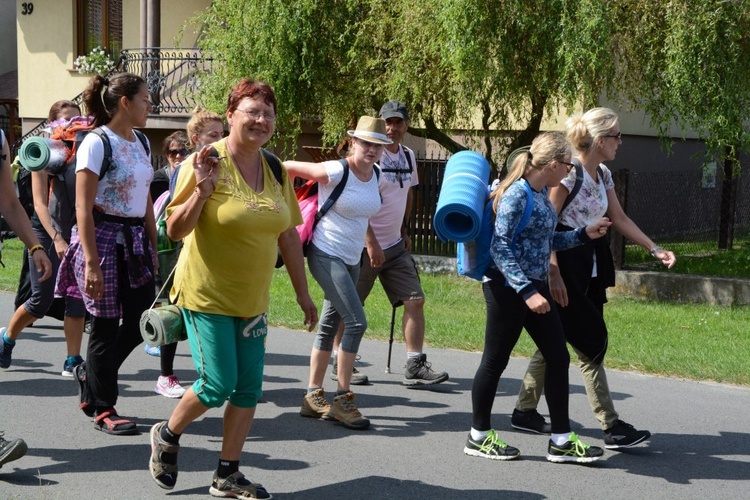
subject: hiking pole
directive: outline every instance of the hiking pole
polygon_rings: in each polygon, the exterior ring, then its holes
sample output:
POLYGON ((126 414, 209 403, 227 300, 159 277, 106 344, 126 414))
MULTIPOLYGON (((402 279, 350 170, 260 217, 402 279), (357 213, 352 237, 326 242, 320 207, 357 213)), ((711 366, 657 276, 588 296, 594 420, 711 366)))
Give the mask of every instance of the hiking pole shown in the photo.
POLYGON ((391 373, 390 367, 392 351, 392 345, 394 340, 395 320, 396 311, 399 306, 402 305, 402 301, 398 301, 393 304, 390 329, 389 346, 388 350, 387 365, 384 373, 391 373))

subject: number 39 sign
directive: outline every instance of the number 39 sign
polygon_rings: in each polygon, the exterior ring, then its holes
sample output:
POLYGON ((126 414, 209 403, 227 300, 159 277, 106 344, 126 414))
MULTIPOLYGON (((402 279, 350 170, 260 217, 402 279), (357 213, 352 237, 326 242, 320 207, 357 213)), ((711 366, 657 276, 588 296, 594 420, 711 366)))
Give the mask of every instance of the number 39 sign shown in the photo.
POLYGON ((24 2, 21 4, 22 8, 21 14, 24 15, 31 15, 34 9, 34 4, 31 2, 24 2))

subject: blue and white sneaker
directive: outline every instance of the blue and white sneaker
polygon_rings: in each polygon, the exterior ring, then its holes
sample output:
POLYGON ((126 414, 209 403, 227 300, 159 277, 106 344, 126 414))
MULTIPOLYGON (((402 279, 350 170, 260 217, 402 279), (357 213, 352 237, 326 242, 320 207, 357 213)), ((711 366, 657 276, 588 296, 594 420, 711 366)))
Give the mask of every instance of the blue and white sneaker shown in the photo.
POLYGON ((79 365, 83 363, 84 359, 80 356, 75 356, 71 362, 68 358, 65 360, 61 374, 62 376, 69 377, 74 377, 74 368, 79 365))
POLYGON ((157 357, 160 357, 161 353, 161 351, 160 346, 152 346, 148 344, 145 344, 144 351, 149 355, 157 357))
POLYGON ((0 368, 5 369, 9 368, 11 364, 12 358, 12 351, 15 346, 5 342, 4 338, 7 328, 3 327, 0 330, 0 368))

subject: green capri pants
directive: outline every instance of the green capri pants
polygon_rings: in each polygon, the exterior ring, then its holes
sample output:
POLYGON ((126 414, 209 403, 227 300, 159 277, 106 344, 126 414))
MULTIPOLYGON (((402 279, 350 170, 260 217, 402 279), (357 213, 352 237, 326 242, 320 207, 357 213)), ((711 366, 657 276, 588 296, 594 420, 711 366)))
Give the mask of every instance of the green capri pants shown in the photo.
POLYGON ((247 319, 217 314, 197 312, 182 308, 182 312, 188 336, 193 361, 199 377, 192 385, 193 390, 201 403, 208 407, 221 407, 227 399, 232 404, 240 408, 255 408, 262 394, 265 349, 268 327, 265 313, 247 319))

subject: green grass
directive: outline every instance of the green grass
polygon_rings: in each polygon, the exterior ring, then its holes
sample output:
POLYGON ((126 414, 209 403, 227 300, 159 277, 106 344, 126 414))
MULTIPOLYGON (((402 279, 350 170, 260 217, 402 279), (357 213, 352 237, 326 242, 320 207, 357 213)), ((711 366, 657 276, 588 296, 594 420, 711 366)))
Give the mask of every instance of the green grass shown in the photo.
POLYGON ((0 267, 0 290, 7 291, 11 291, 15 292, 17 290, 22 262, 23 251, 24 245, 19 239, 9 239, 2 242, 2 261, 5 267, 0 267))
MULTIPOLYGON (((652 302, 616 297, 604 308, 611 339, 607 359, 607 367, 638 371, 645 373, 750 386, 750 329, 750 307, 727 307, 693 304, 679 304, 652 302)), ((422 275, 422 282, 427 299, 426 305, 427 343, 433 347, 475 351, 482 351, 485 320, 484 301, 478 281, 446 275, 422 275)), ((273 325, 302 329, 302 316, 296 302, 289 278, 284 269, 276 270, 271 290, 270 321, 273 325)), ((367 338, 386 340, 389 334, 391 307, 380 285, 376 285, 366 304, 368 319, 367 338)), ((23 246, 16 240, 7 240, 3 249, 3 258, 6 268, 0 270, 0 288, 7 291, 16 290, 23 246)), ((528 335, 523 334, 515 350, 514 355, 529 356, 536 350, 528 335)), ((312 297, 319 308, 322 303, 322 291, 308 275, 312 297)), ((401 309, 397 315, 397 329, 400 333, 401 309)), ((399 332, 397 339, 402 342, 399 332)))
MULTIPOLYGON (((678 241, 660 241, 659 245, 667 249, 674 251, 677 256, 677 262, 670 272, 685 274, 726 277, 731 278, 750 278, 750 233, 735 237, 733 247, 725 250, 717 250, 715 240, 692 241, 688 242, 678 241)), ((624 264, 629 268, 633 268, 660 271, 667 270, 639 245, 627 245, 624 264)))
MULTIPOLYGON (((641 301, 614 296, 604 309, 610 335, 610 345, 606 362, 608 367, 653 374, 750 386, 750 332, 747 327, 750 322, 750 307, 726 307, 695 304, 678 304, 641 301)), ((478 351, 483 350, 485 319, 484 301, 479 281, 445 275, 422 275, 422 281, 427 300, 425 308, 428 344, 433 347, 478 351)), ((271 290, 270 323, 297 329, 302 328, 301 312, 297 306, 288 276, 283 269, 276 271, 271 290)), ((391 307, 381 287, 377 283, 366 303, 368 322, 367 338, 386 340, 389 334, 391 307)), ((514 355, 527 356, 533 354, 535 347, 529 336, 523 334, 514 351, 514 355)), ((309 276, 312 297, 320 309, 322 302, 322 291, 309 276)), ((401 309, 397 315, 397 331, 400 331, 401 309)))

